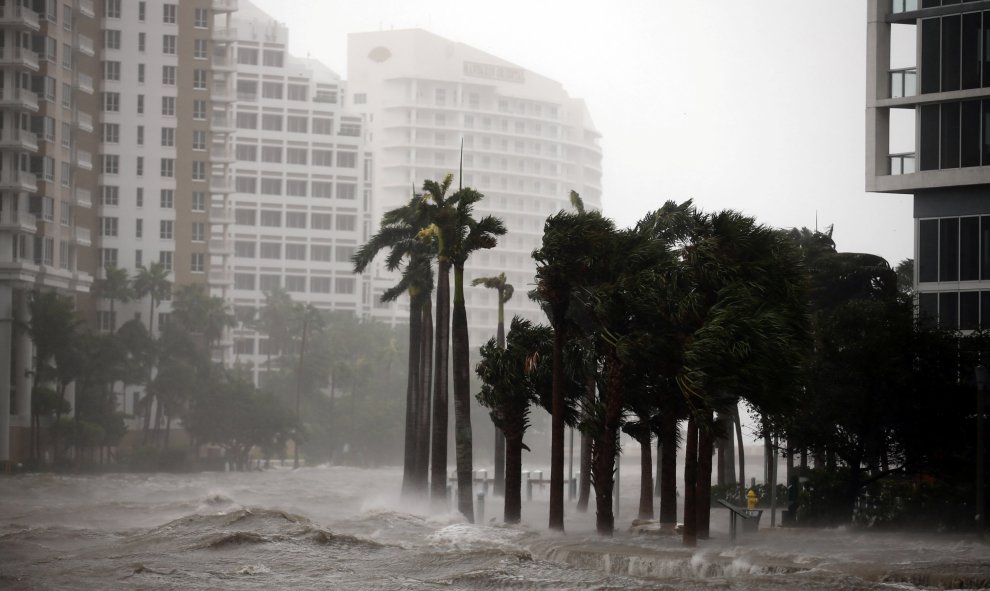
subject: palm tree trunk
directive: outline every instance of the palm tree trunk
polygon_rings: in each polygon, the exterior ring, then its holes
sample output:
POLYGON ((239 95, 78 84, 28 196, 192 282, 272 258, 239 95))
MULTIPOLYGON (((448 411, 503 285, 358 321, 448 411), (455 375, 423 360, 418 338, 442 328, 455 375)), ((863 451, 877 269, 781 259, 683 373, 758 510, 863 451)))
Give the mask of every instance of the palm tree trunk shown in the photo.
POLYGON ((438 265, 435 338, 433 415, 431 457, 431 499, 434 507, 442 507, 446 502, 447 474, 447 458, 448 400, 448 379, 449 329, 450 317, 449 304, 450 300, 449 279, 450 261, 441 258, 438 265))
POLYGON ((612 506, 615 462, 617 455, 618 431, 623 405, 622 394, 621 363, 612 351, 607 360, 607 383, 605 395, 605 413, 602 431, 596 439, 594 446, 595 457, 593 474, 596 496, 596 529, 598 534, 611 537, 614 533, 614 515, 612 506))
POLYGON ((462 262, 454 267, 454 289, 452 327, 453 388, 455 415, 455 450, 458 486, 458 508, 469 522, 474 522, 473 497, 473 478, 472 433, 470 411, 470 359, 469 340, 463 284, 464 267, 462 262))
POLYGON ((110 308, 110 324, 111 328, 110 333, 113 334, 116 332, 116 328, 115 307, 115 298, 109 298, 110 308))
POLYGON ((408 370, 407 381, 404 448, 404 457, 402 491, 402 498, 407 499, 415 490, 415 463, 417 456, 417 446, 418 406, 420 401, 419 390, 421 383, 419 373, 421 367, 420 360, 421 330, 422 314, 421 310, 422 298, 418 295, 410 293, 408 370))
POLYGON ((691 412, 688 421, 685 448, 684 487, 684 518, 682 544, 686 547, 695 547, 697 543, 697 502, 696 491, 698 460, 698 429, 695 417, 691 412))
POLYGON ((710 413, 705 413, 705 424, 699 426, 698 465, 697 470, 696 505, 697 533, 699 539, 709 539, 711 495, 711 481, 714 435, 711 424, 710 413))
MULTIPOLYGON (((505 464, 506 462, 505 451, 506 442, 504 434, 498 426, 494 426, 494 472, 493 495, 504 495, 505 487, 505 464)), ((499 349, 505 349, 504 314, 503 289, 498 289, 497 296, 499 301, 498 308, 498 320, 496 342, 499 349)))
POLYGON ((743 439, 741 425, 741 419, 737 403, 733 407, 736 437, 738 450, 739 478, 740 493, 745 497, 746 489, 745 459, 743 439))
MULTIPOLYGON (((590 496, 593 449, 593 439, 590 433, 582 432, 581 440, 580 476, 579 487, 579 496, 576 510, 580 513, 585 513, 588 507, 590 496)), ((596 387, 595 374, 589 371, 586 382, 586 399, 591 404, 594 400, 596 387)))
POLYGON ((661 524, 667 525, 673 528, 677 522, 676 475, 678 424, 677 418, 673 410, 661 410, 661 431, 659 437, 661 441, 660 448, 661 457, 660 486, 660 509, 659 520, 661 524))
POLYGON ((564 527, 564 492, 563 488, 564 464, 564 434, 563 361, 563 350, 566 341, 564 331, 566 305, 557 305, 553 312, 553 322, 554 338, 552 362, 552 414, 551 437, 551 474, 549 510, 549 528, 562 531, 564 527))
POLYGON ((166 451, 169 449, 170 437, 170 430, 172 418, 171 414, 165 414, 165 427, 164 442, 163 447, 166 451))
POLYGON ((510 524, 519 522, 521 517, 521 458, 523 437, 521 430, 518 436, 506 437, 506 460, 504 512, 504 522, 510 524))
POLYGON ((419 394, 421 398, 419 408, 418 430, 417 487, 421 494, 428 495, 429 487, 430 453, 431 403, 433 336, 432 296, 427 293, 421 309, 422 316, 421 325, 420 365, 421 363, 419 394))
POLYGON ((641 456, 641 482, 640 499, 638 517, 639 519, 652 520, 654 516, 653 493, 653 482, 652 471, 653 467, 652 454, 652 439, 649 432, 645 436, 640 438, 641 456))

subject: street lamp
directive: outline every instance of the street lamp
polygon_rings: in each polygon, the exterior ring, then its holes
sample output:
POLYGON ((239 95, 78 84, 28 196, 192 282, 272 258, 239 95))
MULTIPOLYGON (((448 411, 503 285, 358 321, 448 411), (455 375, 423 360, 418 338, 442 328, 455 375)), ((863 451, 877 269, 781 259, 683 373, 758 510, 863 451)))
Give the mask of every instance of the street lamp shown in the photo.
POLYGON ((984 533, 985 518, 984 513, 985 498, 984 491, 984 420, 985 392, 990 372, 983 364, 975 366, 975 375, 977 390, 977 418, 976 483, 976 518, 978 531, 981 537, 984 533))

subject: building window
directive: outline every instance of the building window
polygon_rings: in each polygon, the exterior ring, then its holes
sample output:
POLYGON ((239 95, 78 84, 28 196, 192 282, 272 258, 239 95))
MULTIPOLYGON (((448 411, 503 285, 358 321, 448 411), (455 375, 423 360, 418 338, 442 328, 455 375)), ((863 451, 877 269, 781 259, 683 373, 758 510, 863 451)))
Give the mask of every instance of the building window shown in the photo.
POLYGON ((265 178, 261 178, 261 188, 260 193, 266 195, 282 195, 282 179, 265 178))
POLYGON ((269 99, 283 99, 283 86, 281 82, 262 82, 262 97, 269 99))
POLYGON ((281 288, 281 281, 279 275, 265 274, 261 274, 259 277, 259 287, 264 292, 270 292, 281 288))
POLYGON ((332 247, 329 245, 311 245, 310 250, 310 257, 312 261, 323 262, 331 262, 332 247))
POLYGON ((259 248, 260 259, 281 259, 281 244, 274 242, 261 242, 259 248))
POLYGON ((141 85, 145 82, 145 64, 139 62, 138 67, 138 73, 137 75, 138 81, 141 85))
POLYGON ((206 120, 206 112, 207 102, 204 100, 193 100, 193 119, 198 120, 206 120))
POLYGON ((234 248, 234 253, 236 257, 243 258, 256 258, 256 243, 252 241, 235 241, 234 248))
POLYGON ((102 217, 100 220, 100 236, 113 237, 118 236, 118 218, 114 217, 102 217))
POLYGON ((207 74, 206 70, 200 69, 195 69, 193 75, 193 88, 197 90, 206 90, 207 86, 207 74))
POLYGON ((144 156, 136 156, 136 176, 140 177, 143 176, 144 168, 144 156))
POLYGON ((138 2, 138 20, 143 23, 146 19, 146 1, 142 0, 138 2))
POLYGON ((286 195, 297 197, 307 197, 307 180, 288 179, 286 182, 286 195))
POLYGON ((163 5, 163 23, 168 24, 176 24, 177 20, 177 6, 178 5, 174 4, 167 3, 163 5))
POLYGON ((331 150, 317 149, 312 150, 312 164, 316 166, 333 167, 333 153, 331 150))
POLYGON ((101 127, 101 142, 111 144, 115 144, 119 143, 119 124, 113 123, 103 123, 101 127))
POLYGON ((287 275, 285 278, 285 290, 292 293, 299 292, 305 292, 306 282, 306 276, 287 275))
POLYGON ((333 183, 328 181, 312 181, 312 196, 322 198, 331 198, 332 196, 333 183))
POLYGON ((194 273, 203 273, 205 270, 205 253, 191 253, 190 271, 194 273))
POLYGON ((110 50, 119 50, 121 45, 121 31, 119 30, 105 29, 103 37, 103 48, 110 50))
POLYGON ((258 160, 258 150, 256 145, 250 144, 237 144, 235 148, 235 156, 238 161, 248 161, 253 162, 258 160))
POLYGON ((238 64, 247 65, 258 65, 258 50, 253 48, 239 47, 237 51, 237 60, 238 64))
POLYGON ((290 83, 288 86, 287 99, 293 101, 306 101, 308 94, 308 86, 301 84, 294 84, 290 83))
POLYGON ((143 219, 137 218, 135 221, 135 238, 139 239, 143 238, 143 219))
POLYGON ((138 32, 138 52, 143 53, 146 51, 146 32, 138 32))
POLYGON ((163 266, 165 271, 172 272, 173 268, 173 257, 174 253, 171 251, 159 251, 159 263, 163 266))
POLYGON ((241 112, 236 113, 236 127, 240 129, 248 129, 253 130, 258 128, 258 117, 257 113, 241 112))
POLYGON ((237 176, 235 179, 235 190, 239 193, 252 194, 257 192, 257 182, 255 177, 237 176))
POLYGON ((136 191, 135 199, 136 207, 142 208, 144 204, 144 188, 138 187, 136 191))
POLYGON ((287 243, 285 246, 285 258, 288 260, 306 260, 306 244, 287 243))
POLYGON ((116 92, 102 92, 102 103, 103 111, 108 112, 119 112, 120 108, 120 94, 116 92))
POLYGON ((286 153, 288 164, 305 165, 307 164, 307 150, 304 148, 298 148, 288 147, 286 153))
POLYGON ((176 45, 177 37, 174 35, 163 35, 163 54, 170 55, 176 55, 176 45))
POLYGON ((194 59, 203 60, 207 59, 208 55, 207 50, 207 40, 198 38, 194 40, 194 44, 193 55, 194 59))
POLYGON ((145 98, 143 94, 138 94, 136 103, 137 107, 137 114, 144 114, 144 98, 145 98))
POLYGON ((355 291, 355 280, 352 278, 343 278, 339 277, 335 279, 335 293, 342 294, 353 294, 355 291))
POLYGON ((165 209, 172 209, 174 206, 174 190, 170 189, 161 189, 160 194, 160 208, 165 209))
POLYGON ((337 188, 337 198, 345 200, 354 200, 356 197, 356 185, 351 183, 338 183, 337 188))
POLYGON ((260 216, 260 225, 266 227, 281 227, 281 212, 277 211, 268 211, 262 210, 260 216))
POLYGON ((103 268, 118 267, 118 250, 114 248, 100 248, 99 253, 100 264, 103 268))
POLYGON ((117 19, 121 18, 121 0, 104 0, 103 7, 104 5, 104 18, 117 19))
POLYGON ((119 206, 119 186, 101 186, 101 204, 105 206, 119 206))
POLYGON ((192 139, 192 146, 193 150, 204 151, 206 148, 206 130, 193 130, 192 139))
POLYGON ((323 213, 313 213, 311 216, 311 229, 332 230, 332 215, 323 213))
POLYGON ((262 146, 261 153, 261 158, 262 162, 271 163, 282 163, 282 153, 283 151, 281 146, 262 146))
POLYGON ((206 162, 197 160, 192 162, 192 180, 197 181, 206 181, 206 162))
POLYGON ((234 288, 241 290, 255 290, 255 274, 235 273, 234 276, 234 288))
POLYGON ((176 82, 176 66, 164 65, 162 68, 162 84, 168 86, 174 86, 176 82))
POLYGON ((266 50, 263 51, 263 65, 270 67, 282 67, 284 59, 284 52, 280 50, 266 50))
POLYGON ((333 119, 314 117, 312 121, 312 131, 314 134, 325 135, 332 135, 333 131, 334 123, 333 119))
POLYGON ((173 240, 173 234, 174 222, 171 220, 160 220, 160 239, 167 240, 173 240))
POLYGON ((352 214, 338 214, 336 221, 336 229, 340 231, 354 231, 356 228, 356 216, 352 214))
POLYGON ((306 213, 300 212, 286 212, 285 219, 286 227, 291 228, 295 228, 306 229, 306 213))
POLYGON ((175 116, 176 97, 162 97, 162 116, 175 116))
POLYGON ((262 114, 262 129, 269 131, 282 131, 282 124, 283 120, 282 115, 270 114, 262 114))
POLYGON ((337 166, 343 168, 356 168, 357 154, 353 152, 338 151, 337 156, 337 166))
POLYGON ((105 154, 102 157, 102 164, 101 169, 104 174, 112 174, 114 175, 119 174, 119 155, 105 154))
POLYGON ((194 28, 208 28, 209 18, 209 10, 205 8, 196 8, 194 12, 194 28))
POLYGON ((161 146, 166 147, 174 147, 175 143, 175 128, 169 127, 163 127, 161 130, 161 146))
POLYGON ((206 196, 205 192, 199 191, 194 191, 192 194, 192 211, 196 211, 201 212, 206 210, 205 204, 206 202, 206 196))
POLYGON ((327 277, 311 277, 310 282, 310 291, 313 293, 322 293, 327 294, 331 292, 331 278, 327 277))
POLYGON ((341 263, 352 263, 352 258, 356 251, 356 247, 348 245, 337 245, 336 250, 336 262, 341 263))
POLYGON ((308 119, 304 116, 297 116, 289 115, 287 118, 287 131, 294 133, 308 133, 308 119))

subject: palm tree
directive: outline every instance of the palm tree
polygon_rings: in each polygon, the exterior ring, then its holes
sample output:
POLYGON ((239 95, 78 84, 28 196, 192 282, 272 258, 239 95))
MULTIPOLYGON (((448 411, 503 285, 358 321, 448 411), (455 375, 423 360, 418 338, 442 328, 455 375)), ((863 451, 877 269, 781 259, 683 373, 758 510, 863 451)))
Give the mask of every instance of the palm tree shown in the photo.
POLYGON ((141 266, 133 282, 133 288, 135 295, 139 298, 149 297, 149 335, 154 335, 154 314, 161 301, 170 296, 172 284, 168 277, 170 273, 161 262, 153 262, 147 267, 141 266))
POLYGON ((172 307, 175 320, 191 334, 201 335, 207 349, 212 349, 221 338, 226 329, 236 326, 236 320, 230 309, 229 305, 221 297, 208 295, 204 284, 189 284, 180 287, 176 291, 172 307))
POLYGON ((288 347, 290 339, 289 326, 294 304, 290 294, 281 288, 277 288, 265 293, 265 302, 259 311, 258 316, 254 323, 254 328, 262 332, 268 337, 267 344, 267 351, 266 372, 270 375, 273 355, 281 355, 288 347))
POLYGON ((111 333, 116 331, 115 302, 119 301, 123 303, 129 302, 133 295, 133 289, 126 269, 111 266, 104 269, 104 278, 95 280, 92 287, 94 295, 109 301, 111 324, 110 329, 111 333))
POLYGON ((536 295, 545 303, 554 333, 551 444, 551 475, 549 528, 563 530, 564 504, 563 486, 564 458, 564 390, 563 353, 567 340, 567 316, 572 297, 581 286, 594 281, 594 276, 599 270, 598 257, 602 247, 609 242, 615 231, 614 223, 597 212, 584 212, 582 207, 577 213, 560 212, 548 218, 545 224, 541 248, 533 252, 537 267, 537 280, 536 295))
MULTIPOLYGON (((513 297, 514 287, 506 281, 505 273, 501 273, 497 276, 477 278, 472 281, 472 286, 483 286, 487 288, 496 290, 498 302, 498 319, 496 339, 496 347, 505 348, 504 318, 504 305, 513 297)), ((495 455, 494 494, 499 495, 504 494, 505 453, 505 437, 503 431, 495 425, 495 455)))
POLYGON ((482 194, 470 188, 463 188, 455 193, 456 208, 455 226, 452 233, 451 259, 454 269, 454 289, 452 323, 452 352, 455 418, 455 443, 457 470, 459 509, 471 522, 474 518, 473 495, 472 435, 470 420, 470 350, 464 292, 464 266, 471 254, 477 250, 494 248, 497 243, 496 237, 507 233, 503 221, 493 216, 488 216, 476 221, 472 215, 474 204, 484 198, 482 194))

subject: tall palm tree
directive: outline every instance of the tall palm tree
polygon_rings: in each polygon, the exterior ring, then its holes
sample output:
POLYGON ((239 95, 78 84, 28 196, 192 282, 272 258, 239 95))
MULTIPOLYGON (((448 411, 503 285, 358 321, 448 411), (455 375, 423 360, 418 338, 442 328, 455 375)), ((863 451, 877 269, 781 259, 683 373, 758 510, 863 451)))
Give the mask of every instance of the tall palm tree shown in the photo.
POLYGON ((563 477, 564 467, 564 389, 563 353, 567 338, 567 316, 573 294, 583 285, 594 280, 593 276, 598 270, 598 257, 604 244, 608 243, 615 231, 614 223, 599 212, 584 212, 582 207, 577 213, 560 212, 548 218, 545 224, 541 248, 533 252, 537 267, 536 295, 545 303, 554 333, 551 444, 551 472, 549 528, 562 530, 564 513, 563 477))
POLYGON ((204 284, 190 284, 177 288, 172 306, 174 316, 177 322, 191 334, 201 335, 207 349, 213 348, 222 336, 225 329, 234 327, 237 324, 228 304, 221 297, 208 295, 204 284))
POLYGON ((149 335, 154 335, 154 314, 160 303, 170 295, 172 284, 168 277, 170 273, 161 262, 153 262, 147 267, 141 266, 133 282, 133 288, 135 295, 139 298, 149 297, 149 314, 148 329, 149 335))
POLYGON ((478 250, 495 248, 498 237, 507 233, 503 221, 493 216, 486 216, 480 220, 475 220, 472 214, 474 205, 483 198, 482 194, 470 188, 463 188, 455 193, 456 209, 455 226, 452 233, 451 260, 454 270, 454 289, 452 323, 452 353, 455 417, 455 445, 457 469, 459 510, 472 522, 474 518, 473 493, 472 436, 470 418, 470 351, 464 291, 464 266, 471 254, 478 250))
POLYGON ((265 293, 265 303, 260 309, 253 328, 262 332, 268 337, 267 346, 266 372, 270 374, 272 370, 272 358, 281 354, 288 348, 290 340, 290 333, 289 329, 294 307, 294 303, 289 293, 279 287, 265 293))
MULTIPOLYGON (((496 338, 496 347, 505 348, 504 316, 504 305, 513 297, 514 287, 506 281, 505 272, 496 276, 475 278, 472 282, 472 286, 480 286, 496 290, 498 303, 498 320, 496 338)), ((501 428, 495 425, 494 494, 499 495, 504 494, 505 458, 505 436, 501 428)))
POLYGON ((410 296, 409 347, 407 382, 403 491, 404 495, 425 493, 428 481, 429 457, 429 380, 423 378, 429 368, 424 367, 424 359, 428 357, 428 345, 424 335, 424 323, 429 313, 430 294, 433 289, 433 274, 431 260, 435 244, 420 239, 420 233, 428 226, 427 209, 423 196, 414 192, 409 202, 384 214, 379 231, 357 250, 352 259, 356 273, 363 273, 382 250, 390 250, 384 265, 391 272, 405 265, 399 283, 386 291, 382 297, 382 301, 393 301, 405 293, 410 296))
POLYGON ((119 301, 126 304, 133 296, 133 291, 127 269, 112 266, 104 268, 104 277, 93 282, 93 294, 109 302, 111 323, 110 329, 111 333, 116 331, 115 302, 119 301))

